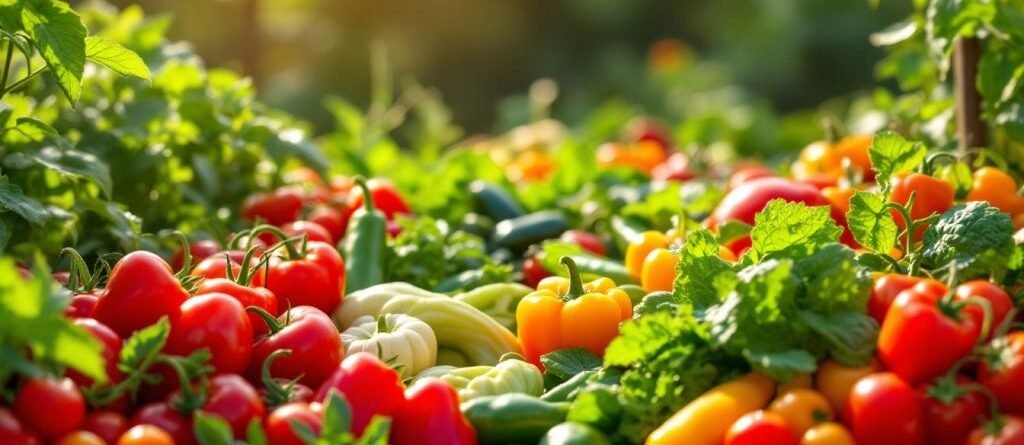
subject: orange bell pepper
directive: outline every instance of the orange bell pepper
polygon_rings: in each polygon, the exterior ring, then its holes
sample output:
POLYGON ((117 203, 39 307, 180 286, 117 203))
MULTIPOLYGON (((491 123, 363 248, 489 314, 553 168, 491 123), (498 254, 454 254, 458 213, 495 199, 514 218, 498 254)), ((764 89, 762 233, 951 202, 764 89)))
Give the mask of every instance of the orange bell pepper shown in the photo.
POLYGON ((536 291, 526 296, 517 307, 516 314, 518 336, 525 356, 529 362, 540 367, 540 356, 558 349, 578 347, 586 349, 598 356, 602 356, 606 347, 619 333, 619 324, 632 318, 632 306, 628 295, 609 278, 602 278, 583 284, 575 264, 570 257, 561 257, 561 263, 569 270, 569 278, 559 277, 548 277, 541 281, 536 291))

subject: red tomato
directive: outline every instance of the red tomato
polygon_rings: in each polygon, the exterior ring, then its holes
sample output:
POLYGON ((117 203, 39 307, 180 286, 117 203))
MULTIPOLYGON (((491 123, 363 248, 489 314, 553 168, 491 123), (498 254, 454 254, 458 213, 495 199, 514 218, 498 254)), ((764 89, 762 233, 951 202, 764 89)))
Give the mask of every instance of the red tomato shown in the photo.
POLYGON ((774 172, 763 166, 759 165, 745 165, 737 168, 729 178, 729 189, 731 190, 737 188, 744 183, 756 179, 776 176, 774 172))
MULTIPOLYGON (((962 301, 972 297, 979 297, 988 302, 991 311, 989 336, 1005 322, 1008 322, 1007 318, 1010 312, 1014 307, 1014 304, 1008 293, 999 286, 988 281, 982 280, 974 280, 962 284, 957 287, 955 292, 957 299, 962 301)), ((981 307, 975 304, 970 304, 966 310, 976 311, 978 319, 983 319, 984 313, 981 307)))
POLYGON ((330 378, 321 385, 313 401, 324 403, 332 389, 344 395, 352 410, 352 425, 351 430, 357 437, 361 435, 373 416, 378 415, 389 417, 393 416, 403 404, 404 399, 402 383, 397 372, 372 354, 361 352, 346 358, 330 378))
POLYGON ((990 346, 992 352, 985 355, 985 359, 978 368, 977 377, 978 381, 992 392, 998 401, 1001 409, 1012 414, 1024 416, 1024 331, 1017 331, 993 340, 990 346))
POLYGON ((253 346, 253 355, 248 374, 252 380, 257 381, 264 362, 274 351, 286 349, 291 350, 291 354, 276 359, 271 366, 271 375, 278 378, 293 379, 301 377, 300 381, 310 387, 317 387, 336 370, 344 355, 344 350, 339 333, 330 318, 320 310, 307 306, 294 307, 282 314, 268 336, 257 341, 253 346))
POLYGON ((924 417, 919 396, 911 386, 894 374, 886 372, 871 374, 860 379, 854 386, 848 399, 843 418, 858 445, 925 445, 924 417))
MULTIPOLYGON (((123 379, 123 374, 118 368, 122 344, 122 340, 112 329, 93 319, 87 318, 78 318, 73 323, 84 328, 96 339, 101 343, 102 349, 101 354, 105 362, 105 368, 109 383, 113 384, 119 382, 123 379)), ((69 369, 65 374, 70 378, 80 387, 88 387, 93 384, 93 380, 78 372, 73 369, 69 369)))
MULTIPOLYGON (((239 301, 244 308, 255 306, 274 316, 278 316, 278 309, 277 298, 270 290, 263 287, 248 287, 224 278, 213 278, 202 281, 196 291, 197 295, 215 293, 220 293, 228 295, 239 301)), ((267 333, 268 329, 266 324, 260 316, 250 311, 246 311, 255 338, 267 333)))
POLYGON ((328 206, 319 206, 312 211, 307 218, 310 222, 317 223, 328 231, 331 235, 335 243, 339 242, 343 239, 347 229, 348 223, 347 214, 332 207, 328 206))
POLYGON ((175 445, 193 445, 196 443, 192 429, 192 423, 190 418, 175 410, 167 401, 148 404, 143 406, 134 414, 131 420, 131 425, 152 425, 161 429, 173 438, 175 445))
POLYGON ((318 436, 322 427, 322 417, 311 409, 307 403, 290 403, 279 407, 273 410, 264 422, 268 443, 275 445, 306 445, 306 442, 299 438, 295 433, 292 426, 293 422, 305 425, 318 436))
POLYGON ((596 235, 592 233, 580 230, 570 230, 563 233, 560 238, 561 241, 578 245, 586 251, 599 256, 606 256, 607 252, 606 247, 601 239, 596 235))
POLYGON ((259 393, 243 378, 234 374, 224 374, 212 377, 209 381, 209 391, 207 400, 200 410, 223 418, 231 427, 235 438, 245 437, 248 425, 254 419, 263 417, 265 413, 264 403, 260 398, 259 393))
MULTIPOLYGON (((241 275, 242 271, 241 263, 244 261, 244 258, 237 260, 233 258, 229 258, 235 250, 234 251, 221 252, 205 259, 195 265, 190 275, 196 277, 201 277, 205 279, 228 278, 227 270, 229 265, 233 276, 237 278, 241 275)), ((265 285, 265 268, 256 269, 259 259, 257 258, 250 258, 250 269, 247 275, 250 286, 258 287, 265 285)))
POLYGON ((477 441, 475 430, 460 410, 458 395, 451 385, 439 379, 423 379, 418 381, 405 392, 405 400, 394 416, 390 439, 393 445, 475 445, 477 441))
MULTIPOLYGON (((915 220, 924 218, 934 213, 941 214, 953 207, 955 193, 953 187, 947 182, 924 174, 912 173, 895 175, 892 179, 890 197, 891 201, 906 205, 912 193, 916 195, 914 204, 910 210, 910 216, 915 220)), ((892 211, 893 216, 899 227, 905 228, 907 223, 898 212, 892 211)), ((927 225, 918 228, 915 232, 915 239, 920 241, 927 225)))
POLYGON ((672 147, 672 144, 669 132, 662 123, 653 118, 640 116, 632 119, 626 124, 623 130, 623 138, 627 141, 650 141, 655 142, 660 146, 667 151, 672 147))
POLYGON ((932 280, 926 280, 899 294, 890 309, 881 328, 878 341, 878 356, 888 369, 913 385, 925 383, 944 373, 961 359, 971 353, 980 334, 980 321, 974 312, 961 310, 949 302, 941 301, 946 287, 932 280))
MULTIPOLYGON (((221 247, 216 241, 210 240, 199 240, 189 243, 189 249, 192 259, 191 265, 195 266, 199 262, 221 251, 221 247)), ((174 270, 180 270, 184 264, 184 250, 179 249, 175 254, 172 260, 171 264, 174 270)))
POLYGON ((1010 415, 1005 415, 997 422, 992 422, 974 429, 965 445, 1024 445, 1024 421, 1021 417, 1010 415))
MULTIPOLYGON (((333 245, 336 241, 328 230, 315 222, 299 220, 284 224, 279 229, 290 238, 304 236, 310 241, 318 241, 333 245)), ((271 232, 264 232, 259 234, 259 239, 268 245, 272 245, 280 241, 279 237, 271 232)))
POLYGON ((71 379, 67 378, 40 377, 28 379, 22 384, 15 397, 13 405, 14 413, 27 429, 50 441, 76 430, 85 418, 85 400, 71 379))
POLYGON ((684 153, 674 153, 664 162, 655 167, 652 171, 652 179, 670 181, 678 181, 683 182, 694 178, 698 175, 689 167, 689 159, 684 153))
POLYGON ((523 278, 522 283, 532 288, 536 288, 540 281, 552 275, 549 271, 546 270, 536 256, 532 256, 524 261, 522 268, 523 278))
POLYGON ((41 445, 39 439, 26 429, 23 426, 19 420, 6 408, 0 406, 0 443, 7 445, 41 445))
POLYGON ((203 348, 208 349, 211 354, 210 364, 217 373, 240 373, 246 370, 252 354, 252 341, 253 337, 251 324, 241 303, 229 295, 216 293, 193 296, 181 305, 181 315, 171 326, 171 330, 165 349, 167 353, 184 356, 203 348))
POLYGON ((242 205, 241 213, 244 218, 250 221, 262 220, 271 225, 278 226, 297 220, 301 214, 303 203, 304 195, 300 189, 288 187, 282 187, 271 193, 259 193, 249 196, 242 205))
POLYGON ((338 251, 330 244, 310 240, 306 245, 304 252, 299 251, 300 247, 295 246, 294 252, 290 249, 281 249, 271 258, 266 286, 277 296, 279 306, 293 306, 307 305, 315 307, 327 313, 332 313, 340 303, 344 292, 345 282, 345 265, 338 251))
POLYGON ((71 318, 88 318, 92 316, 99 299, 99 295, 92 293, 86 293, 82 294, 77 294, 73 295, 69 304, 65 311, 65 315, 71 318))
POLYGON ((87 415, 81 427, 82 430, 88 431, 94 433, 109 444, 114 444, 117 440, 128 428, 128 422, 122 414, 111 411, 96 411, 87 415))
POLYGON ((880 325, 883 323, 891 305, 899 293, 912 287, 923 280, 922 278, 898 274, 891 273, 883 275, 875 280, 870 298, 868 302, 868 314, 877 321, 880 325))
POLYGON ((922 398, 926 441, 929 445, 963 445, 973 429, 977 427, 987 415, 987 401, 981 393, 962 386, 972 383, 970 379, 959 375, 955 381, 944 378, 940 378, 934 385, 918 388, 922 398))
MULTIPOLYGON (((375 178, 367 181, 367 186, 370 192, 374 207, 384 213, 388 220, 393 220, 397 214, 412 214, 408 205, 392 183, 385 179, 375 178)), ((357 210, 362 208, 364 198, 361 188, 356 187, 351 189, 347 200, 348 208, 346 214, 350 217, 357 210)))
POLYGON ((763 410, 756 410, 741 417, 729 428, 725 438, 725 445, 798 445, 800 439, 783 417, 776 413, 763 410))
POLYGON ((155 254, 144 251, 136 251, 124 256, 114 267, 107 284, 107 288, 98 302, 94 311, 94 318, 112 329, 123 338, 129 337, 132 333, 155 323, 165 315, 172 321, 179 316, 181 304, 189 297, 188 292, 181 286, 168 264, 155 254))

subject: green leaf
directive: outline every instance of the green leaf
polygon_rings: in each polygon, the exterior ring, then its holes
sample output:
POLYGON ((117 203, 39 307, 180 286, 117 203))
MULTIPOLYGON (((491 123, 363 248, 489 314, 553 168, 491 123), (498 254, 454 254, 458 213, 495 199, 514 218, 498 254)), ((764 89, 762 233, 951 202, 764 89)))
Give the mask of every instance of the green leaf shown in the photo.
POLYGON ((919 30, 919 26, 917 20, 910 18, 893 24, 882 31, 871 34, 868 38, 873 46, 891 46, 910 39, 916 35, 919 30))
POLYGON ((21 20, 26 32, 33 38, 41 56, 56 79, 58 84, 70 102, 76 105, 79 98, 86 54, 85 49, 86 28, 79 17, 69 5, 57 0, 26 0, 21 11, 21 20))
POLYGON ((23 30, 21 19, 21 10, 23 6, 24 0, 0 0, 0 28, 10 33, 12 33, 23 30))
POLYGON ((884 254, 889 254, 896 243, 899 229, 881 197, 877 194, 861 191, 856 191, 850 200, 850 208, 846 215, 850 230, 858 243, 872 251, 884 254))
POLYGON ((718 240, 719 244, 726 244, 730 242, 749 235, 752 229, 752 226, 741 221, 735 220, 730 220, 718 226, 718 240))
POLYGON ((830 216, 830 206, 809 207, 802 203, 790 202, 780 199, 776 199, 769 202, 762 211, 755 215, 755 223, 751 232, 752 246, 750 255, 755 259, 774 257, 798 258, 806 255, 824 245, 838 241, 842 229, 837 226, 830 216))
POLYGON ((330 169, 331 165, 318 148, 308 140, 302 137, 300 133, 296 130, 288 130, 268 139, 264 145, 265 149, 270 153, 282 157, 292 157, 299 160, 302 164, 314 170, 323 177, 327 178, 327 173, 330 169))
POLYGON ((90 180, 97 184, 105 196, 111 197, 113 185, 108 165, 90 153, 74 150, 62 150, 56 147, 44 147, 30 154, 36 162, 64 176, 90 180))
POLYGON ((843 365, 855 367, 862 366, 868 363, 874 355, 875 347, 879 331, 879 325, 873 318, 861 312, 848 311, 835 313, 827 315, 820 315, 810 311, 800 311, 800 317, 810 328, 828 344, 828 351, 831 357, 843 365))
POLYGON ((679 304, 675 297, 670 292, 653 292, 643 297, 639 303, 633 309, 633 319, 638 319, 650 314, 660 312, 664 312, 674 314, 679 310, 679 304))
POLYGON ((349 435, 349 430, 351 426, 352 418, 351 410, 348 403, 342 394, 336 390, 332 390, 329 394, 327 402, 324 408, 324 419, 322 433, 322 437, 331 443, 338 443, 343 442, 345 437, 349 435))
POLYGON ((42 226, 51 216, 47 209, 37 201, 25 195, 19 187, 13 184, 4 182, 0 184, 0 207, 13 212, 17 214, 33 225, 38 226, 42 226))
POLYGON ((247 445, 269 445, 262 424, 261 418, 253 418, 247 426, 246 437, 247 445))
POLYGON ((545 368, 545 372, 553 375, 561 379, 567 379, 581 372, 600 368, 603 360, 585 349, 579 348, 569 348, 567 349, 561 349, 542 355, 540 359, 545 368))
POLYGON ((124 76, 132 76, 148 80, 151 79, 151 73, 145 63, 139 55, 106 37, 100 36, 88 36, 85 41, 87 60, 104 66, 124 76))
POLYGON ((940 72, 944 74, 948 71, 950 54, 952 49, 953 43, 958 36, 971 36, 984 27, 986 23, 992 22, 996 13, 995 1, 963 0, 931 0, 929 4, 926 13, 927 18, 925 26, 932 57, 939 62, 940 72))
POLYGON ((691 233, 679 251, 680 261, 676 268, 676 277, 673 288, 673 295, 676 301, 691 305, 692 309, 699 311, 720 301, 718 294, 713 285, 715 277, 725 274, 733 274, 732 267, 729 263, 719 257, 719 246, 714 236, 704 228, 691 233))
POLYGON ((166 343, 170 332, 170 324, 167 317, 162 317, 157 323, 135 332, 124 344, 121 351, 119 367, 122 371, 129 372, 142 368, 154 358, 162 349, 166 343))
POLYGON ((921 253, 924 266, 947 273, 951 268, 957 270, 956 279, 963 280, 991 275, 1000 276, 1007 268, 1007 260, 1013 252, 1014 246, 1013 236, 1014 227, 1009 215, 991 206, 986 202, 977 201, 955 206, 945 213, 925 231, 922 243, 924 247, 921 253))
POLYGON ((610 388, 604 385, 597 385, 579 394, 575 400, 571 403, 567 417, 568 421, 577 422, 589 425, 601 430, 613 430, 618 424, 622 409, 617 396, 610 388))
POLYGON ((200 410, 195 412, 193 418, 193 432, 200 445, 234 445, 234 441, 230 424, 225 420, 219 416, 206 413, 200 410))
POLYGON ((356 443, 356 445, 388 445, 389 435, 391 426, 391 422, 388 418, 380 416, 374 416, 364 430, 363 434, 356 443))
POLYGON ((927 154, 927 150, 921 143, 908 141, 898 134, 888 130, 875 134, 869 152, 872 167, 876 172, 876 182, 882 186, 883 190, 887 193, 892 177, 897 174, 911 171, 923 162, 927 154))
POLYGON ((840 311, 865 311, 873 281, 868 270, 857 260, 855 252, 846 246, 836 243, 824 247, 811 255, 797 260, 794 265, 794 274, 801 280, 803 289, 802 297, 796 300, 800 308, 825 313, 840 311))
POLYGON ((817 358, 808 351, 801 349, 791 349, 779 352, 754 350, 745 350, 744 355, 753 369, 764 373, 772 377, 783 381, 791 379, 799 373, 808 374, 813 373, 817 368, 817 358))

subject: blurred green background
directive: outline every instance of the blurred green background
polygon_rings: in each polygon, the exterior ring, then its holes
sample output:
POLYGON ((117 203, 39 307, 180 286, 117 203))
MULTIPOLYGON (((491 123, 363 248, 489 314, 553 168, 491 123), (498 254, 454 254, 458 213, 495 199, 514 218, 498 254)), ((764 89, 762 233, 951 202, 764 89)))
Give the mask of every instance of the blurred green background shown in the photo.
POLYGON ((875 9, 865 0, 520 0, 512 1, 432 0, 114 0, 115 5, 139 4, 150 14, 168 13, 174 17, 170 38, 190 41, 209 65, 233 68, 255 77, 264 101, 312 122, 320 132, 329 130, 334 120, 322 105, 325 96, 339 95, 362 107, 369 102, 371 48, 375 43, 386 47, 398 82, 414 78, 421 84, 437 88, 454 113, 454 119, 470 133, 499 131, 517 123, 517 95, 523 95, 535 79, 546 77, 558 82, 560 94, 554 108, 554 116, 573 122, 599 103, 617 97, 658 114, 665 105, 664 89, 652 88, 646 67, 650 44, 666 37, 683 41, 703 64, 703 79, 714 78, 735 83, 752 96, 766 98, 776 111, 785 112, 815 105, 829 98, 867 89, 875 83, 873 72, 884 52, 870 45, 866 36, 907 15, 911 2, 883 2, 875 9))

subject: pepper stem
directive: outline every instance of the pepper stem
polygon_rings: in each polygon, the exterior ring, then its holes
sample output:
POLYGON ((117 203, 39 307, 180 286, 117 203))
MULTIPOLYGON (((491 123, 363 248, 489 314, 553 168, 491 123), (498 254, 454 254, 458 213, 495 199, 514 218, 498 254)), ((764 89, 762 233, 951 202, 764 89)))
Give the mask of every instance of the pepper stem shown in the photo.
POLYGON ((569 277, 569 288, 567 294, 563 297, 567 300, 573 300, 585 294, 581 277, 577 268, 577 266, 570 256, 562 256, 559 262, 568 269, 569 277))
POLYGON ((363 193, 364 201, 364 208, 367 213, 371 212, 375 210, 374 203, 372 197, 366 178, 360 176, 356 176, 354 180, 363 193))

